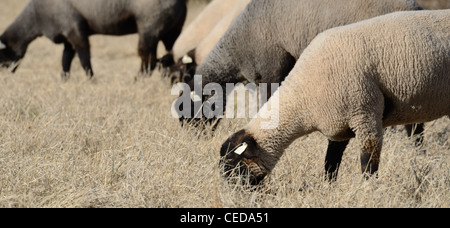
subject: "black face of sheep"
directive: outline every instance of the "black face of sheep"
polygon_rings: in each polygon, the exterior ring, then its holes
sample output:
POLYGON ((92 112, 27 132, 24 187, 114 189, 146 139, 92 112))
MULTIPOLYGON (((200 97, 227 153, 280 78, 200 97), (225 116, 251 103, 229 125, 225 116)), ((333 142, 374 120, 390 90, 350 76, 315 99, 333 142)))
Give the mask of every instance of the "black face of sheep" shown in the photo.
POLYGON ((231 136, 222 146, 220 151, 221 159, 221 166, 223 166, 223 174, 226 178, 230 178, 234 176, 239 176, 243 177, 243 183, 247 183, 247 182, 251 185, 259 185, 263 180, 267 174, 261 167, 259 163, 262 149, 258 145, 254 138, 243 130, 231 136))
MULTIPOLYGON (((195 91, 190 92, 192 90, 182 92, 179 97, 175 108, 178 113, 180 123, 182 127, 187 126, 200 129, 207 130, 211 130, 213 133, 222 119, 218 118, 219 113, 223 113, 223 111, 220 111, 220 106, 223 104, 219 101, 224 98, 220 96, 215 96, 215 91, 211 96, 199 95, 196 94, 195 91), (189 92, 190 94, 184 94, 189 92)), ((194 87, 190 85, 192 89, 194 87)))
POLYGON ((181 58, 175 63, 173 59, 174 58, 172 54, 168 54, 159 60, 161 64, 162 68, 162 76, 170 78, 172 85, 179 83, 187 83, 192 80, 194 75, 197 68, 197 64, 194 59, 193 54, 191 52, 182 58, 181 58))
MULTIPOLYGON (((200 118, 192 118, 197 115, 203 110, 195 111, 195 103, 203 103, 201 102, 196 101, 192 101, 190 102, 191 110, 191 114, 189 118, 184 116, 180 115, 179 121, 182 127, 187 126, 198 129, 209 130, 213 133, 217 128, 221 120, 222 119, 214 118, 216 117, 211 118, 207 118, 203 116, 200 118)), ((183 111, 183 107, 181 105, 180 107, 180 111, 183 111)), ((215 107, 214 103, 212 106, 213 110, 215 107)), ((203 105, 204 107, 204 102, 203 105)))
POLYGON ((189 64, 185 64, 181 62, 178 62, 177 64, 169 68, 164 69, 164 71, 163 75, 168 77, 171 79, 171 83, 173 84, 182 83, 187 83, 192 80, 193 77, 197 66, 195 62, 189 64))
POLYGON ((183 91, 180 95, 178 99, 180 101, 184 101, 175 105, 179 105, 179 107, 176 107, 179 116, 179 120, 182 127, 185 126, 199 127, 201 123, 202 118, 196 119, 195 117, 199 116, 196 114, 202 114, 201 111, 196 111, 195 106, 199 106, 201 107, 204 101, 204 97, 202 97, 198 95, 193 91, 194 92, 187 91, 183 91))
POLYGON ((10 47, 8 47, 6 43, 0 40, 0 66, 3 68, 8 68, 10 72, 14 73, 19 65, 21 58, 21 57, 16 54, 10 47))

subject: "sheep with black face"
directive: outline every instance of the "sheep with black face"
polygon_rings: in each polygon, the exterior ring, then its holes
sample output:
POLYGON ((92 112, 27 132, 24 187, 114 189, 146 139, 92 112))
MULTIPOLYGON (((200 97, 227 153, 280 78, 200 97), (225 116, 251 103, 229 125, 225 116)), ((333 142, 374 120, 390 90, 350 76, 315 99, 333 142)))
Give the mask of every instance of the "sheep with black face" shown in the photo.
MULTIPOLYGON (((211 83, 216 83, 222 86, 222 91, 226 91, 226 83, 282 83, 294 66, 297 60, 311 41, 320 33, 331 28, 348 24, 397 11, 411 11, 423 9, 413 0, 285 0, 281 1, 275 0, 260 0, 250 2, 244 10, 233 22, 229 28, 203 62, 197 69, 196 74, 202 76, 201 82, 192 80, 188 83, 192 92, 197 88, 202 88, 211 83)), ((217 123, 215 116, 211 118, 196 118, 196 113, 202 113, 202 110, 197 110, 194 102, 190 102, 191 115, 179 113, 180 121, 184 126, 186 122, 194 126, 204 126, 204 123, 217 123)), ((346 145, 330 141, 328 151, 343 151, 346 145)), ((202 94, 195 94, 206 102, 210 97, 202 94)), ((223 110, 225 110, 228 96, 223 96, 223 110)), ((176 108, 181 111, 189 109, 183 105, 176 108)), ((421 124, 415 133, 420 134, 423 129, 421 124)), ((268 91, 269 95, 275 91, 268 91)), ((187 97, 187 93, 182 95, 187 97)))
MULTIPOLYGON (((270 121, 260 117, 255 118, 242 130, 230 137, 223 145, 220 153, 225 164, 225 174, 236 168, 246 171, 252 184, 257 184, 272 171, 288 146, 297 138, 318 131, 325 135, 330 141, 345 148, 351 138, 355 138, 361 149, 361 170, 370 176, 378 171, 380 162, 384 127, 430 121, 450 115, 450 10, 401 12, 389 14, 346 26, 331 29, 317 36, 304 52, 284 83, 260 112, 267 112, 269 107, 278 107, 272 128, 261 128, 263 122, 270 121)), ((329 150, 326 157, 325 170, 330 180, 336 178, 344 150, 329 150)))

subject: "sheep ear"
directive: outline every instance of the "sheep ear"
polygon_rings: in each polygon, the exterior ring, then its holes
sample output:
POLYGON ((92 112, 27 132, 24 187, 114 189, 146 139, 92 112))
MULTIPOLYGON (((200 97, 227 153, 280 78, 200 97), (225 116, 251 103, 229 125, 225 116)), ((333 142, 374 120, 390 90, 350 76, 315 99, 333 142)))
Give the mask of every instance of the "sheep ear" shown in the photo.
POLYGON ((193 63, 193 60, 190 56, 186 55, 184 57, 183 55, 182 62, 184 64, 189 64, 193 63))
POLYGON ((242 156, 245 158, 250 159, 255 158, 260 156, 260 152, 255 143, 251 141, 247 141, 245 142, 244 142, 235 149, 233 153, 237 155, 242 156))
POLYGON ((234 149, 234 153, 240 156, 241 155, 245 152, 248 147, 248 144, 244 142, 245 143, 242 143, 235 151, 234 149))
POLYGON ((6 49, 6 45, 0 41, 0 50, 6 49))

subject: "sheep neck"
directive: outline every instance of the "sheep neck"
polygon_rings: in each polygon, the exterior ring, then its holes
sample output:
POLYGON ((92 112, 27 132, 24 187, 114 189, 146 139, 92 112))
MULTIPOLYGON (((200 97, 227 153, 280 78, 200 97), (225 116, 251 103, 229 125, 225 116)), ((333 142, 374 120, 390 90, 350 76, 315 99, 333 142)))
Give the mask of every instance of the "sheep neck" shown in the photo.
POLYGON ((277 91, 263 108, 255 119, 254 119, 247 125, 246 130, 253 135, 259 145, 265 153, 262 159, 268 159, 264 162, 268 167, 271 171, 283 154, 285 149, 296 139, 315 131, 311 121, 311 117, 307 108, 303 92, 300 85, 295 83, 289 83, 288 79, 278 91, 277 91), (264 117, 270 116, 269 119, 264 117))
POLYGON ((34 2, 32 1, 26 7, 19 16, 7 29, 2 36, 2 39, 5 39, 17 55, 22 57, 25 53, 27 48, 30 43, 41 35, 38 28, 37 19, 35 11, 34 2))

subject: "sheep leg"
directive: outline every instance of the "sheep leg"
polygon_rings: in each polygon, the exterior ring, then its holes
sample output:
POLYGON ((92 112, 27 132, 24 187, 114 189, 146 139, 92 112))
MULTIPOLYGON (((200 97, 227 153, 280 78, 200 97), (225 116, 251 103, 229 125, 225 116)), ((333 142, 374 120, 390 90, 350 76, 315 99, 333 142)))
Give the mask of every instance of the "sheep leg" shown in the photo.
POLYGON ((139 55, 141 58, 141 65, 140 74, 150 76, 155 68, 156 68, 157 60, 157 49, 158 39, 152 37, 148 35, 142 34, 140 37, 139 41, 138 50, 139 55))
POLYGON ((90 58, 91 56, 89 47, 85 48, 82 48, 77 51, 82 66, 86 73, 86 76, 91 79, 92 78, 94 74, 92 68, 90 58))
POLYGON ((82 33, 76 34, 78 33, 72 33, 69 37, 69 41, 72 45, 75 50, 78 54, 81 64, 86 73, 86 74, 90 79, 92 78, 94 74, 92 69, 91 60, 90 45, 89 40, 87 35, 82 35, 82 33))
MULTIPOLYGON (((165 47, 168 54, 163 57, 160 61, 160 67, 161 67, 163 71, 162 75, 165 77, 169 77, 171 74, 171 70, 170 68, 174 65, 176 60, 174 58, 172 50, 176 41, 180 35, 184 26, 186 16, 185 12, 183 15, 178 15, 183 18, 185 19, 181 20, 177 20, 178 22, 171 30, 166 33, 162 39, 162 43, 163 42, 165 47)), ((176 84, 174 82, 174 78, 171 78, 172 82, 172 84, 176 84)), ((181 83, 182 82, 183 82, 180 77, 179 79, 181 83)))
POLYGON ((69 79, 70 75, 70 70, 73 59, 76 53, 71 44, 67 42, 65 42, 64 45, 65 45, 63 53, 62 61, 62 65, 63 71, 61 75, 62 79, 65 80, 69 79))
POLYGON ((181 34, 182 26, 179 28, 175 29, 170 32, 164 37, 162 41, 164 44, 165 48, 167 52, 171 52, 176 41, 180 34, 181 34))
POLYGON ((424 130, 424 124, 422 123, 423 124, 419 124, 405 125, 406 132, 407 130, 408 137, 416 137, 415 143, 416 147, 420 147, 422 145, 424 138, 423 134, 424 130))
POLYGON ((325 161, 325 170, 326 176, 330 182, 332 181, 336 181, 340 164, 341 163, 343 154, 349 142, 349 140, 341 142, 337 142, 329 140, 329 141, 326 158, 325 161))
POLYGON ((362 173, 370 177, 378 171, 379 165, 382 146, 383 135, 383 131, 381 127, 377 128, 373 128, 367 131, 361 130, 363 131, 356 132, 357 138, 360 144, 362 152, 361 153, 361 169, 362 173))
MULTIPOLYGON (((383 121, 383 113, 378 110, 384 110, 379 107, 383 107, 383 103, 375 104, 377 103, 373 103, 369 106, 365 105, 361 105, 361 107, 366 108, 366 111, 360 114, 353 117, 350 121, 349 125, 353 132, 355 133, 357 142, 358 142, 361 149, 361 153, 360 157, 361 161, 361 169, 362 173, 366 176, 366 178, 370 177, 378 171, 381 153, 383 137, 384 130, 382 125, 383 121)), ((376 100, 384 100, 373 98, 376 100)))
POLYGON ((143 76, 144 75, 150 76, 155 68, 156 68, 157 61, 156 50, 151 52, 147 51, 143 48, 139 48, 139 54, 141 57, 142 62, 141 63, 141 67, 140 72, 143 76))

